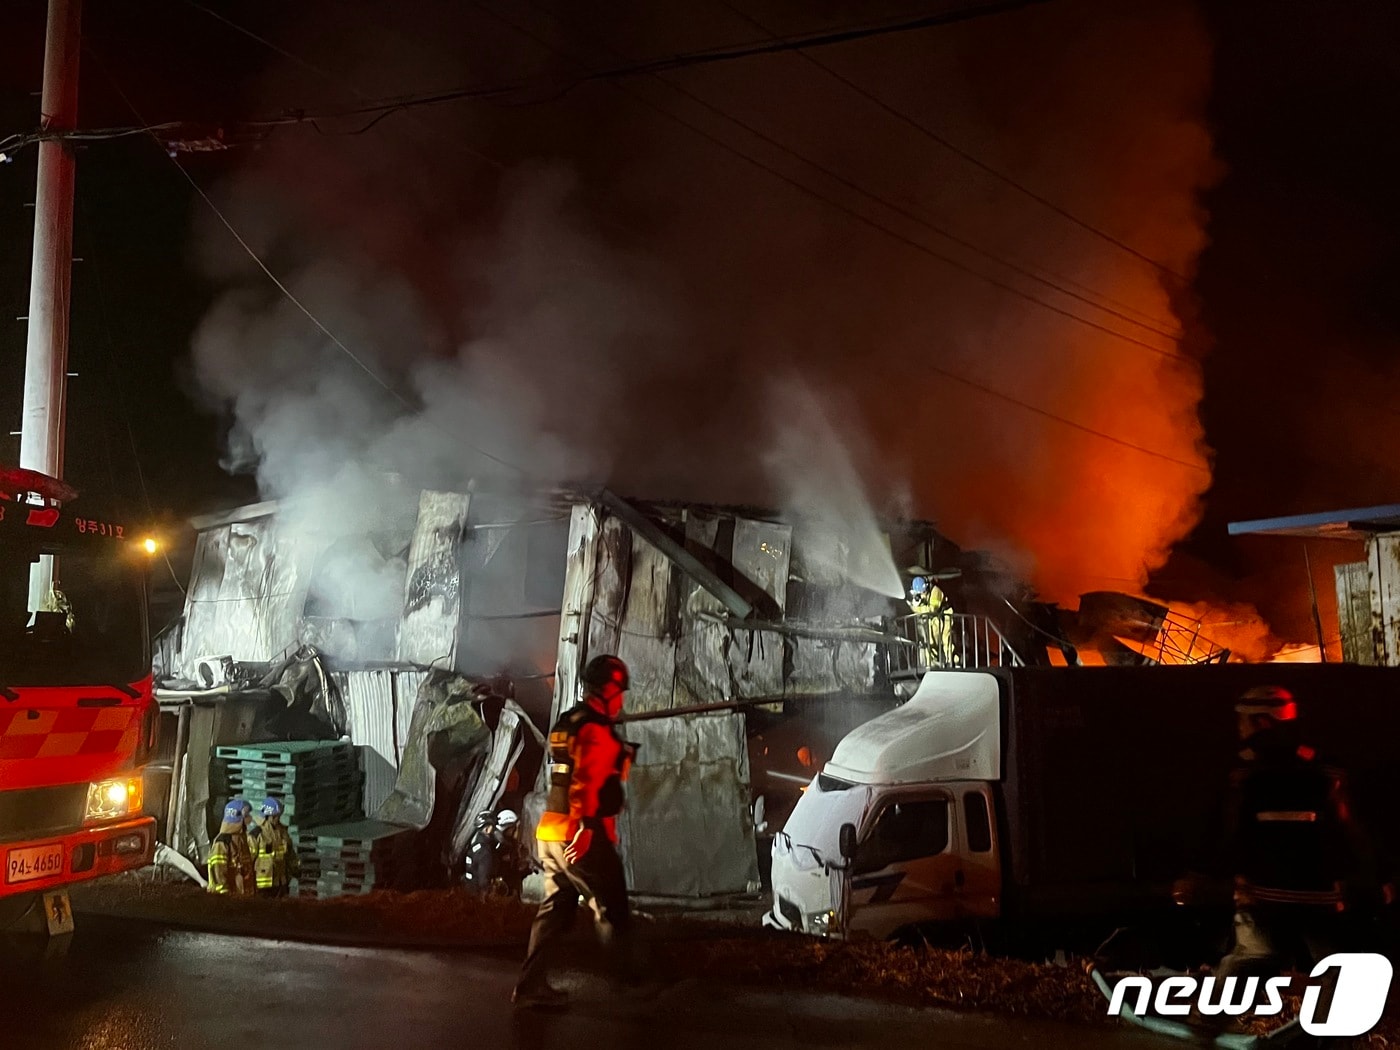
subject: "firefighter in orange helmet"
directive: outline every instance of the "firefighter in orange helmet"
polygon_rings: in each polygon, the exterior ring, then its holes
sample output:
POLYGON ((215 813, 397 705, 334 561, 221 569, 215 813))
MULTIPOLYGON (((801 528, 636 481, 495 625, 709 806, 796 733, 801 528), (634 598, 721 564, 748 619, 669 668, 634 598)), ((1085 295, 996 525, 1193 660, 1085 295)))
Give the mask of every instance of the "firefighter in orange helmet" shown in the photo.
POLYGON ((562 1006, 567 996, 547 983, 546 972, 551 946, 572 924, 581 894, 591 907, 600 940, 615 951, 626 965, 631 962, 631 918, 624 872, 617 850, 616 818, 623 806, 623 784, 636 747, 619 738, 614 723, 621 713, 630 678, 626 664, 614 655, 592 658, 583 671, 583 701, 562 715, 551 729, 549 744, 550 791, 537 828, 537 854, 544 871, 544 898, 533 925, 526 959, 511 1000, 519 1005, 562 1006))

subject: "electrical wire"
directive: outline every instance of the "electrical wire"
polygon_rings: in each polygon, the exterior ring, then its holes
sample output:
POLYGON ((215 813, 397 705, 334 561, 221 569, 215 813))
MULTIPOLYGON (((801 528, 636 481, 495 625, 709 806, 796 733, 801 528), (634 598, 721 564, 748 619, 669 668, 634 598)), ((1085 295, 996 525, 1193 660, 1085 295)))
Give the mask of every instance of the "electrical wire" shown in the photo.
MULTIPOLYGON (((100 258, 92 225, 89 221, 85 255, 91 258, 96 283, 98 304, 104 336, 103 344, 106 354, 109 371, 117 396, 117 402, 131 452, 140 490, 148 518, 154 523, 155 513, 130 417, 125 389, 117 363, 105 285, 100 258)), ((189 593, 175 571, 166 546, 161 544, 162 558, 174 583, 184 596, 189 593)))
MULTIPOLYGON (((647 75, 801 49, 815 49, 874 37, 911 32, 1014 11, 1045 3, 1050 0, 1010 0, 1006 2, 977 5, 898 21, 857 26, 778 40, 769 39, 739 45, 688 52, 593 71, 556 86, 543 100, 550 101, 587 82, 647 75)), ((510 83, 451 89, 430 93, 415 93, 375 100, 356 88, 339 75, 283 47, 196 0, 182 0, 186 4, 296 64, 350 91, 363 105, 318 113, 292 109, 281 115, 230 122, 242 128, 271 128, 302 123, 312 124, 356 116, 374 117, 366 125, 343 134, 364 134, 388 116, 416 108, 460 101, 505 100, 531 88, 550 87, 528 79, 510 83)), ((44 131, 14 135, 0 143, 0 155, 49 139, 102 140, 161 130, 176 130, 188 126, 188 122, 172 121, 154 125, 71 131, 44 131)), ((499 168, 502 163, 482 153, 473 153, 479 160, 499 168)), ((512 104, 539 104, 538 98, 512 104)))
MULTIPOLYGON (((874 105, 895 119, 957 156, 1108 243, 1147 263, 1154 268, 1183 282, 1187 281, 1186 277, 1107 232, 1048 200, 1018 181, 995 168, 909 115, 802 49, 793 52, 798 57, 874 105)), ((784 38, 729 0, 711 0, 776 40, 784 38)), ((1160 325, 1166 324, 1106 296, 1101 297, 1160 325)), ((1182 332, 1178 329, 1173 332, 1159 332, 1171 338, 1179 338, 1182 332)))
MULTIPOLYGON (((730 153, 767 172, 802 193, 917 250, 1035 303, 1045 309, 1124 341, 1138 345, 1154 353, 1183 360, 1189 360, 1045 302, 1020 289, 990 277, 845 205, 783 173, 669 110, 627 89, 613 79, 607 79, 607 83, 649 108, 678 123, 730 153)), ((1135 443, 1070 419, 1015 397, 988 385, 932 363, 927 363, 928 370, 968 387, 1074 429, 1146 455, 1196 472, 1209 473, 1208 468, 1135 443)), ((190 174, 171 156, 175 166, 265 274, 309 320, 368 375, 401 403, 407 405, 407 401, 337 338, 297 299, 256 254, 190 174)), ((761 138, 768 137, 654 72, 652 68, 657 63, 635 63, 624 69, 648 72, 668 86, 692 98, 699 104, 761 138)), ((583 68, 588 67, 536 35, 481 3, 473 3, 475 7, 517 32, 534 40, 537 44, 562 55, 583 68)), ((937 16, 937 20, 921 19, 901 24, 900 31, 940 24, 954 18, 955 12, 937 16)), ((755 54, 794 49, 792 40, 785 43, 772 43, 750 51, 755 54)), ((471 446, 489 459, 523 473, 521 469, 484 450, 471 446)), ((820 170, 827 170, 771 139, 767 140, 820 170)), ((839 34, 848 39, 856 39, 863 35, 874 35, 873 31, 855 30, 839 34)), ((335 77, 332 73, 294 56, 296 60, 324 76, 335 77)), ((220 16, 220 20, 257 40, 261 38, 220 16)), ((141 116, 118 87, 119 92, 140 122, 141 116)), ((1019 3, 998 6, 997 11, 1028 5, 1019 3)), ((504 166, 493 158, 484 158, 498 168, 504 166)), ((193 6, 205 10, 196 0, 184 0, 193 6)), ((984 13, 992 12, 991 7, 977 9, 984 13)), ((590 79, 605 79, 600 75, 590 74, 590 79)), ((268 44, 280 53, 285 50, 268 44)), ((899 208, 886 204, 895 211, 899 208)))
MULTIPOLYGON (((947 257, 792 178, 671 111, 627 89, 624 85, 611 82, 612 86, 635 100, 807 195, 917 250, 946 261, 947 257)), ((948 379, 1074 429, 1146 455, 1196 472, 1209 474, 1209 469, 1201 464, 1189 462, 1083 424, 1040 407, 947 368, 926 361, 924 367, 948 379)), ((560 50, 507 18, 478 2, 473 4, 541 45, 562 55, 560 50)), ((1047 309, 1067 316, 1129 342, 1138 341, 1054 306, 1041 303, 1047 309)), ((1150 344, 1141 344, 1156 353, 1165 353, 1150 344)), ((579 61, 565 54, 572 61, 579 61)), ((965 267, 953 262, 960 269, 965 267)))
MULTIPOLYGON (((379 386, 405 408, 412 410, 416 407, 400 392, 373 369, 331 331, 292 291, 269 267, 199 184, 177 159, 171 156, 169 160, 249 257, 286 298, 337 348, 379 386)), ((485 458, 522 475, 527 473, 524 469, 471 442, 463 440, 462 443, 485 458)), ((122 100, 140 121, 142 117, 128 96, 99 58, 98 64, 122 100)))

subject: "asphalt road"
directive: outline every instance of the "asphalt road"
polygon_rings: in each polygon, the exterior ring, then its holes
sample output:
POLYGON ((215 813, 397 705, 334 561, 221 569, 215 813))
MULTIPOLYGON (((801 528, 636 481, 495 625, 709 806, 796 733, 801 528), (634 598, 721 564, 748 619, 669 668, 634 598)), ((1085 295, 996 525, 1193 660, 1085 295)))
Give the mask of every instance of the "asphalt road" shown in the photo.
POLYGON ((426 1050, 430 1048, 591 1047, 626 1050, 867 1048, 928 1046, 946 1050, 1023 1047, 1033 1050, 1100 1050, 1183 1046, 1130 1031, 1098 1030, 879 1005, 832 997, 722 992, 688 981, 649 994, 617 997, 585 974, 566 974, 562 982, 576 997, 566 1012, 518 1011, 507 1002, 518 960, 512 956, 336 948, 186 932, 112 920, 82 918, 65 951, 44 952, 38 939, 0 939, 0 1046, 17 1050, 177 1050, 303 1047, 313 1050, 426 1050))

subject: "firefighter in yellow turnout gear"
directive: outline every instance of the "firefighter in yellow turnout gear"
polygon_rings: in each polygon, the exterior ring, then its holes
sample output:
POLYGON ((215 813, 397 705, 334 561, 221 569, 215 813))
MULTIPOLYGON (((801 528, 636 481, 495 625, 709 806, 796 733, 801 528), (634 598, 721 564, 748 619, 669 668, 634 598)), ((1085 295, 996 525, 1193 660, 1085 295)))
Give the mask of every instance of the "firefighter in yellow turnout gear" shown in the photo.
POLYGON ((917 645, 918 663, 922 669, 958 667, 959 661, 953 645, 952 608, 942 590, 926 576, 916 576, 911 582, 908 600, 909 609, 915 614, 915 638, 917 645))
POLYGON ((253 862, 257 895, 262 896, 285 896, 288 890, 289 880, 299 874, 299 861, 289 832, 281 822, 283 807, 278 799, 269 796, 263 802, 253 825, 248 832, 248 841, 253 862))
POLYGON ((212 893, 251 896, 254 892, 254 868, 246 831, 246 824, 252 808, 245 800, 237 798, 229 801, 225 809, 219 833, 211 844, 208 856, 208 879, 207 890, 212 893))

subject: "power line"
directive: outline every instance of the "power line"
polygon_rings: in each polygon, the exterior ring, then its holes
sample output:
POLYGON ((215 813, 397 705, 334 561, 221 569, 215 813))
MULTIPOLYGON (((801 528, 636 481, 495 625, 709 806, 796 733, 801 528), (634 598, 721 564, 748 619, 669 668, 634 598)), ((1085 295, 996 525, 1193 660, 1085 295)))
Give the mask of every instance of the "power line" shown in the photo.
MULTIPOLYGON (((770 39, 736 46, 679 53, 665 57, 628 63, 602 70, 586 70, 585 75, 554 87, 554 98, 586 82, 653 74, 802 49, 814 49, 887 35, 907 33, 1010 12, 1049 2, 1049 0, 1006 0, 896 21, 814 33, 777 41, 770 39)), ((312 117, 293 117, 297 120, 327 119, 359 115, 379 115, 379 119, 411 108, 460 101, 505 97, 538 85, 538 81, 522 80, 510 84, 453 89, 428 94, 418 93, 374 101, 365 106, 312 117)), ((346 86, 346 82, 334 73, 299 56, 194 0, 183 1, 310 71, 346 86)), ((251 123, 281 123, 288 118, 274 118, 251 123)), ((353 94, 368 102, 367 96, 351 88, 353 94)))
MULTIPOLYGON (((630 91, 616 81, 607 81, 610 85, 777 178, 803 193, 942 262, 1054 313, 1163 357, 1195 365, 1194 359, 1116 330, 1041 299, 1032 293, 999 279, 899 232, 781 172, 740 149, 630 91)), ((1049 285, 1063 294, 1168 338, 1173 337, 1046 280, 1019 266, 992 255, 969 241, 939 227, 913 212, 867 189, 828 167, 808 157, 660 74, 655 74, 656 79, 700 106, 863 197, 962 246, 988 257, 1006 267, 1049 285)), ((562 54, 555 46, 517 23, 480 3, 472 4, 543 47, 562 54)))
MULTIPOLYGON (((1161 331, 1062 287, 1018 265, 999 258, 896 203, 892 202, 821 163, 814 160, 671 80, 659 77, 666 84, 705 109, 726 120, 783 153, 814 169, 846 188, 955 243, 978 253, 1014 271, 1046 284, 1069 297, 1168 338, 1175 338, 1169 333, 1161 331)), ((1121 332, 1040 299, 1032 293, 978 270, 955 258, 901 235, 885 226, 778 172, 769 166, 760 165, 790 184, 873 227, 898 238, 953 267, 983 280, 991 285, 1074 321, 1164 357, 1194 364, 1190 358, 1121 332)), ((722 142, 726 148, 754 163, 759 162, 722 142)))
MULTIPOLYGON (((826 64, 806 53, 807 48, 791 48, 802 58, 866 99, 897 120, 912 128, 979 169, 1015 189, 1030 199, 1061 216, 1077 226, 1108 242, 1161 272, 1183 282, 1190 282, 1186 276, 1038 193, 872 93, 826 64)), ((769 35, 781 40, 771 29, 726 0, 715 0, 736 15, 769 35)))
MULTIPOLYGON (((753 165, 765 171, 798 190, 918 250, 945 261, 951 261, 944 256, 797 181, 679 116, 626 89, 624 85, 613 83, 613 87, 753 165)), ((936 364, 926 361, 925 366, 937 374, 993 397, 1007 401, 1035 414, 1057 421, 1066 426, 1161 460, 1198 472, 1209 474, 1209 470, 1200 464, 1189 462, 1079 423, 936 364)), ((545 47, 562 55, 562 51, 479 2, 473 2, 475 6, 545 47)), ((1048 309, 1065 314, 1093 327, 1101 327, 1060 309, 1041 303, 1048 309)), ((1131 338, 1104 328, 1107 333, 1132 342, 1131 338)), ((1145 344, 1150 349, 1160 353, 1158 349, 1145 344)), ((576 63, 577 59, 564 55, 576 63)))
MULTIPOLYGON (((836 201, 775 169, 670 111, 630 91, 610 78, 609 83, 615 88, 749 163, 771 174, 796 189, 916 249, 1037 303, 1047 309, 1126 341, 1136 343, 1151 351, 1168 356, 1177 356, 1042 301, 1015 287, 986 276, 836 201)), ((1061 424, 1151 457, 1166 461, 1193 471, 1209 473, 1207 468, 1146 447, 1085 425, 1037 406, 943 367, 930 363, 926 366, 932 371, 954 381, 1061 424)), ((322 324, 286 287, 256 254, 188 172, 172 157, 176 167, 260 268, 317 328, 391 395, 406 405, 405 399, 367 366, 322 324)), ((515 23, 480 3, 473 3, 475 7, 546 48, 562 54, 557 48, 515 23)), ((937 21, 918 20, 920 28, 957 19, 954 13, 937 16, 937 21)), ((715 107, 692 95, 696 102, 743 127, 747 126, 715 107)), ((477 447, 478 452, 497 462, 523 473, 521 469, 477 447)), ((792 49, 788 47, 770 44, 754 53, 792 49)), ((1027 2, 997 6, 998 11, 1028 6, 1027 2)), ((656 73, 651 74, 682 93, 689 94, 656 73)), ((304 64, 327 77, 336 76, 309 63, 304 64)), ((588 68, 570 56, 564 56, 583 68, 588 68)), ((976 10, 987 13, 993 9, 985 6, 976 10)), ((874 35, 869 31, 847 31, 867 35, 874 35)), ((604 79, 600 76, 591 76, 587 79, 604 79)), ((234 23, 229 23, 233 28, 243 30, 234 23)), ((132 106, 138 121, 142 119, 132 106)), ((253 39, 261 39, 254 34, 248 33, 253 39)), ((195 0, 185 0, 197 7, 195 0)), ((634 64, 639 71, 644 64, 634 64)), ((747 129, 761 138, 761 133, 747 129)), ((1029 0, 1031 4, 1046 0, 1029 0)), ((129 107, 132 103, 122 94, 129 107)), ((815 162, 807 162, 820 169, 815 162)), ((503 166, 493 160, 496 167, 503 166)))
MULTIPOLYGON (((297 113, 282 117, 243 122, 244 126, 274 126, 295 123, 311 123, 315 126, 317 120, 329 120, 341 116, 378 114, 354 134, 363 134, 391 115, 418 105, 429 105, 456 99, 484 99, 509 92, 512 88, 483 88, 448 93, 440 97, 428 96, 411 103, 396 102, 377 106, 364 106, 338 113, 332 113, 319 116, 297 113)), ((184 0, 185 3, 302 67, 331 82, 361 101, 371 101, 368 96, 347 79, 288 50, 194 0, 184 0)), ((503 163, 470 147, 459 139, 453 138, 454 145, 472 157, 498 170, 505 169, 503 163)))
MULTIPOLYGON (((187 170, 172 155, 171 162, 244 251, 275 286, 326 338, 379 386, 405 408, 412 411, 415 407, 404 395, 372 369, 311 312, 305 305, 268 266, 187 170)), ((491 461, 523 475, 527 473, 524 469, 468 441, 462 441, 464 445, 491 461)), ((128 96, 99 58, 98 64, 122 100, 141 122, 141 116, 128 96)))
MULTIPOLYGON (((1001 172, 924 124, 918 121, 802 49, 797 49, 795 55, 902 123, 912 128, 925 137, 1062 216, 1114 246, 1183 281, 1184 277, 1110 234, 1040 196, 1027 187, 1001 172)), ((719 5, 773 38, 784 39, 781 35, 728 0, 712 0, 719 5)), ((1086 290, 1157 324, 1164 323, 1092 289, 1086 290)), ((1181 334, 1179 329, 1173 332, 1161 332, 1169 338, 1178 338, 1181 334)), ((1070 281, 1067 277, 1057 275, 1061 280, 1070 281)))
MULTIPOLYGON (((139 487, 148 518, 154 523, 156 517, 140 455, 132 426, 125 387, 116 358, 105 283, 95 234, 89 221, 86 235, 87 247, 85 254, 91 257, 97 289, 97 296, 104 338, 103 342, 109 370, 117 395, 117 402, 131 452, 139 487)), ((175 571, 166 546, 161 544, 162 557, 172 580, 183 595, 188 593, 175 571)))

